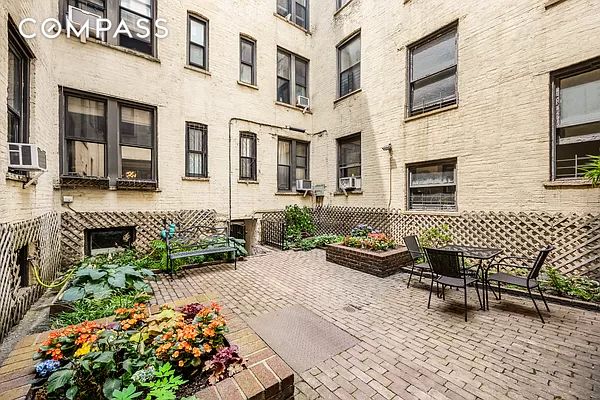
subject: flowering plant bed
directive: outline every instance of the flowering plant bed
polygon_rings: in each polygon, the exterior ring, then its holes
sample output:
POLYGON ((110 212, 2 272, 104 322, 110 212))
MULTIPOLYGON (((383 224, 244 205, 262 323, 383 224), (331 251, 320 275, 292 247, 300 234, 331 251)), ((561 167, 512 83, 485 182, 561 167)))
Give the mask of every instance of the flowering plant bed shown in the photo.
POLYGON ((36 357, 42 361, 36 366, 37 379, 33 389, 33 399, 103 399, 116 400, 135 399, 160 400, 183 399, 246 368, 244 361, 238 353, 237 347, 229 345, 225 338, 228 328, 219 306, 215 303, 208 305, 193 303, 180 308, 164 307, 153 315, 145 304, 137 304, 131 308, 123 308, 115 310, 115 321, 110 323, 86 322, 51 332, 39 348, 36 357))
POLYGON ((372 232, 364 236, 346 236, 342 242, 344 246, 375 251, 383 251, 396 248, 396 244, 394 240, 383 233, 372 232))

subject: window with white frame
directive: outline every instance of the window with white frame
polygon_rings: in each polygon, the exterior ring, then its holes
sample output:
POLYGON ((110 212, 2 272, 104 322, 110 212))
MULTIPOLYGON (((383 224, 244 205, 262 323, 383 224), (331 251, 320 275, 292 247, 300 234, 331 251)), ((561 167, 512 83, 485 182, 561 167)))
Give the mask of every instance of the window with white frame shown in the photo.
POLYGON ((456 160, 449 160, 408 166, 407 170, 408 176, 408 210, 425 210, 454 211, 457 209, 456 194, 456 160))
POLYGON ((600 156, 600 58, 593 60, 560 71, 552 76, 554 93, 553 104, 554 121, 553 126, 553 152, 552 175, 553 179, 581 178, 585 172, 580 168, 592 161, 591 156, 600 156))
POLYGON ((452 105, 457 103, 457 24, 452 25, 430 35, 409 47, 409 100, 408 115, 415 115, 452 105))

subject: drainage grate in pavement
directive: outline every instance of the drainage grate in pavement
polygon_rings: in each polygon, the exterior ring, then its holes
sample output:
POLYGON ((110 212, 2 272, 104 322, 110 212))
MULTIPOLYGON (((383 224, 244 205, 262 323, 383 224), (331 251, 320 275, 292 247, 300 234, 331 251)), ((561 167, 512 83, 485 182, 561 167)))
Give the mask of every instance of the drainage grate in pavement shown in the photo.
POLYGON ((247 321, 254 331, 283 359, 298 373, 302 372, 358 343, 356 338, 305 308, 299 305, 293 305, 270 313, 253 318, 247 321))

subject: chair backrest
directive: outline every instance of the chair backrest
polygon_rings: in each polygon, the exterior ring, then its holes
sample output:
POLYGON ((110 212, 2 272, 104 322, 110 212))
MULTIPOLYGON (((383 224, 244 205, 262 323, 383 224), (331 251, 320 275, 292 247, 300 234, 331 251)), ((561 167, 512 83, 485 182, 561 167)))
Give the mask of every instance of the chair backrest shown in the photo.
POLYGON ((423 257, 423 253, 419 244, 417 236, 411 235, 412 236, 407 236, 403 238, 405 244, 413 260, 415 261, 420 258, 423 257))
POLYGON ((434 273, 438 275, 457 278, 464 278, 464 260, 462 252, 458 251, 427 248, 424 248, 425 253, 429 262, 431 268, 434 273))
POLYGON ((537 279, 538 275, 548 256, 550 252, 556 249, 552 245, 548 245, 547 247, 539 251, 539 253, 535 260, 535 261, 528 275, 528 280, 533 280, 537 279))

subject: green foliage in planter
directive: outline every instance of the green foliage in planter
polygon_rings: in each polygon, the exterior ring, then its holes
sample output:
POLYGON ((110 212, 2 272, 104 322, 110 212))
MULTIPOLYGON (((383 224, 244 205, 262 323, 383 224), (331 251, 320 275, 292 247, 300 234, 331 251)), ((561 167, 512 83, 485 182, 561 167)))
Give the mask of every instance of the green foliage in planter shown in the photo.
POLYGON ((334 243, 338 243, 342 242, 343 238, 342 236, 326 234, 307 238, 301 240, 293 244, 293 248, 305 251, 308 251, 313 249, 322 247, 328 244, 334 243))
POLYGON ((313 219, 312 210, 307 207, 301 207, 297 205, 290 205, 285 208, 286 238, 288 242, 293 243, 300 241, 303 237, 312 236, 316 231, 316 227, 313 219))
POLYGON ((541 283, 545 291, 553 292, 561 297, 566 295, 587 301, 600 302, 600 282, 586 277, 578 276, 566 276, 560 273, 558 269, 551 267, 546 267, 546 280, 541 283))
POLYGON ((440 248, 450 244, 453 240, 453 238, 448 225, 447 224, 443 224, 438 226, 429 228, 424 230, 421 234, 419 238, 420 243, 422 247, 435 248, 440 248))
POLYGON ((346 236, 343 240, 343 245, 349 247, 364 249, 374 251, 384 251, 396 248, 396 244, 394 240, 386 235, 382 233, 369 233, 366 237, 362 237, 346 236))
POLYGON ((590 163, 579 168, 584 174, 584 178, 588 179, 591 182, 593 186, 600 186, 600 155, 596 156, 591 156, 590 154, 591 159, 590 163))

